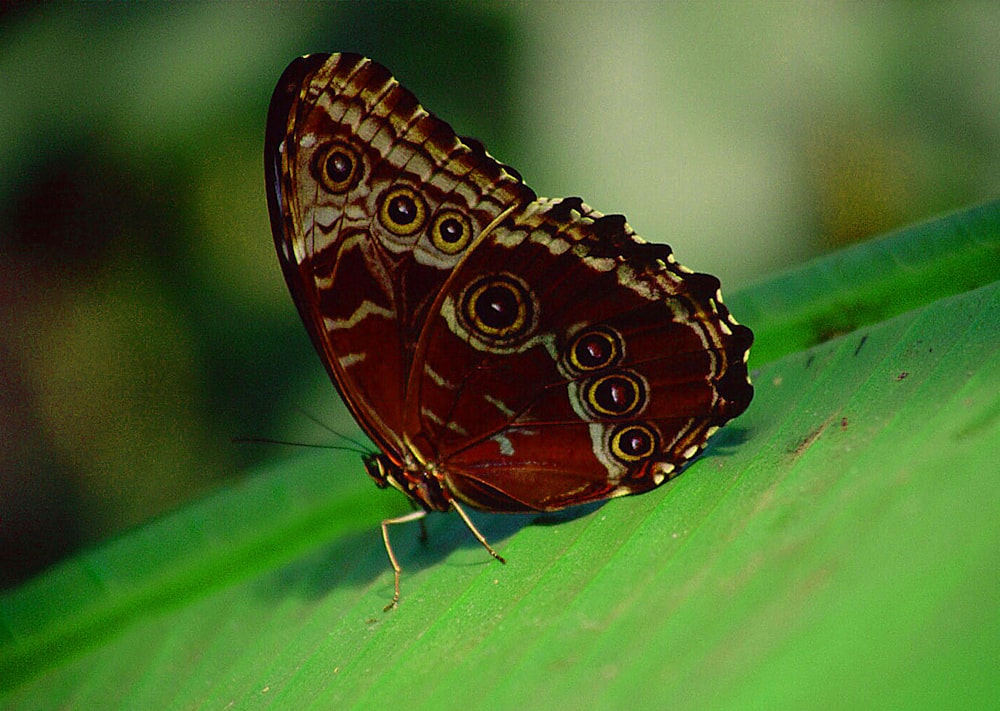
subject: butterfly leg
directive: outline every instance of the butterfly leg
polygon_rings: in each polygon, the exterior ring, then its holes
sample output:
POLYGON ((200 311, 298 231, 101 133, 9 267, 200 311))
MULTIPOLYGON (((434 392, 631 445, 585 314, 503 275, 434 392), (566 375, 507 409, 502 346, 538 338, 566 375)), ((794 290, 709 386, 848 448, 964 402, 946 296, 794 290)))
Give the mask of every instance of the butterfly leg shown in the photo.
POLYGON ((490 554, 501 563, 506 563, 505 559, 496 552, 485 538, 475 526, 465 511, 456 501, 452 500, 450 503, 452 508, 460 515, 466 525, 475 537, 490 554))
MULTIPOLYGON (((425 546, 429 543, 429 536, 426 524, 426 517, 422 517, 418 519, 420 529, 419 538, 420 543, 425 546)), ((416 504, 411 499, 410 501, 411 506, 416 510, 417 508, 416 504)))
POLYGON ((427 511, 420 509, 401 516, 389 519, 383 520, 381 524, 382 536, 386 550, 395 574, 394 587, 394 594, 391 602, 385 606, 384 612, 397 607, 400 596, 400 578, 402 570, 400 566, 390 543, 388 533, 388 527, 391 525, 405 523, 419 519, 423 525, 423 519, 426 515, 427 511))

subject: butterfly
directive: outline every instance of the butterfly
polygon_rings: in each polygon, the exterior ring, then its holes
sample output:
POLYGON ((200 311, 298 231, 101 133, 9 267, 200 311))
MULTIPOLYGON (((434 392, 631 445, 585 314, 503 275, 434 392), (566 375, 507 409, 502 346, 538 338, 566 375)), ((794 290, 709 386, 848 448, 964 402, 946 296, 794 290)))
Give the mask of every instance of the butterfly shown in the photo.
POLYGON ((669 247, 641 240, 621 215, 603 215, 577 198, 539 199, 514 169, 497 161, 474 139, 459 137, 449 125, 426 111, 385 67, 358 54, 312 54, 293 61, 277 83, 266 120, 265 167, 269 213, 279 261, 294 302, 323 364, 352 414, 379 451, 363 456, 365 469, 378 486, 398 489, 415 504, 415 512, 381 522, 384 542, 396 577, 391 609, 399 601, 401 568, 389 542, 388 525, 419 519, 432 511, 456 511, 480 543, 498 560, 503 561, 469 519, 465 506, 491 512, 541 512, 648 491, 672 478, 703 449, 715 430, 747 409, 754 393, 746 369, 753 333, 735 321, 723 303, 718 279, 678 265, 669 247))

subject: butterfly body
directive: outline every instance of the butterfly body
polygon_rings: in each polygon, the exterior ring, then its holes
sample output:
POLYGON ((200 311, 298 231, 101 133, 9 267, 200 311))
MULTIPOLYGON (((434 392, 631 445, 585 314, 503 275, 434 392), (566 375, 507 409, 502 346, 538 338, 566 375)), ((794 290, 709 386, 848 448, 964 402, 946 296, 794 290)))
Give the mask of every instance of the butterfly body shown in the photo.
POLYGON ((379 486, 397 487, 425 511, 462 510, 463 504, 495 512, 544 511, 650 490, 670 478, 700 452, 713 432, 747 407, 753 395, 745 364, 753 334, 734 320, 722 302, 717 278, 680 267, 667 246, 644 243, 619 215, 603 215, 576 198, 539 199, 514 170, 493 159, 477 141, 459 138, 447 124, 425 111, 384 67, 357 55, 311 55, 293 62, 280 80, 269 110, 265 155, 272 229, 285 278, 311 339, 348 407, 380 451, 365 457, 365 468, 379 486))

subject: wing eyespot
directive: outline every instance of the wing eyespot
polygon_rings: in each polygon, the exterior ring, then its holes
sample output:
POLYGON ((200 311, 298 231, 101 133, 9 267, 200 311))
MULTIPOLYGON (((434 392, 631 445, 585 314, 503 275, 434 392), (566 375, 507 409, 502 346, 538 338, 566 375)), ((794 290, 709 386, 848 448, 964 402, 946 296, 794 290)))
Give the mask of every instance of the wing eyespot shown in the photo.
POLYGON ((537 305, 529 287, 523 280, 507 273, 483 276, 467 286, 460 298, 459 312, 468 329, 487 342, 503 344, 519 341, 529 335, 537 326, 537 305))
POLYGON ((341 142, 332 142, 317 150, 314 155, 311 168, 313 176, 326 191, 335 194, 341 194, 347 192, 360 181, 363 171, 363 163, 355 149, 341 142))
POLYGON ((427 209, 425 201, 419 193, 411 187, 400 185, 393 188, 386 193, 381 202, 378 212, 379 221, 384 227, 397 236, 409 236, 421 230, 427 222, 427 209))
POLYGON ((633 423, 616 427, 611 433, 609 439, 609 448, 612 455, 621 462, 629 464, 648 459, 658 451, 659 443, 657 433, 647 425, 640 423, 633 423))
POLYGON ((624 341, 619 333, 606 327, 597 327, 585 330, 577 335, 566 350, 564 356, 571 372, 578 374, 588 373, 614 366, 621 362, 624 356, 624 341))
POLYGON ((467 216, 455 210, 447 209, 438 213, 433 222, 430 232, 430 239, 435 248, 447 255, 454 255, 463 251, 472 242, 472 226, 467 216))
POLYGON ((584 406, 594 418, 610 417, 615 418, 634 415, 643 409, 647 401, 647 388, 645 382, 638 374, 624 370, 597 376, 586 381, 582 389, 584 406))

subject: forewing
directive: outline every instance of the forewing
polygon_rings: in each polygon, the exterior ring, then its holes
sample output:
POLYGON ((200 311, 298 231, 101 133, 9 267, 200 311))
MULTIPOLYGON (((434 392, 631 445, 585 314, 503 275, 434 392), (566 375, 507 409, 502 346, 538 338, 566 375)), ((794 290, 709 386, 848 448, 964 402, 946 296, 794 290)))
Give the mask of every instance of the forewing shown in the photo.
POLYGON ((397 463, 405 450, 403 433, 404 405, 416 344, 437 296, 470 245, 502 212, 535 199, 516 174, 488 156, 478 143, 460 140, 449 126, 421 108, 412 93, 399 86, 385 67, 357 55, 310 55, 292 62, 278 83, 269 110, 265 149, 265 164, 272 229, 283 273, 305 326, 333 381, 365 430, 397 463))

